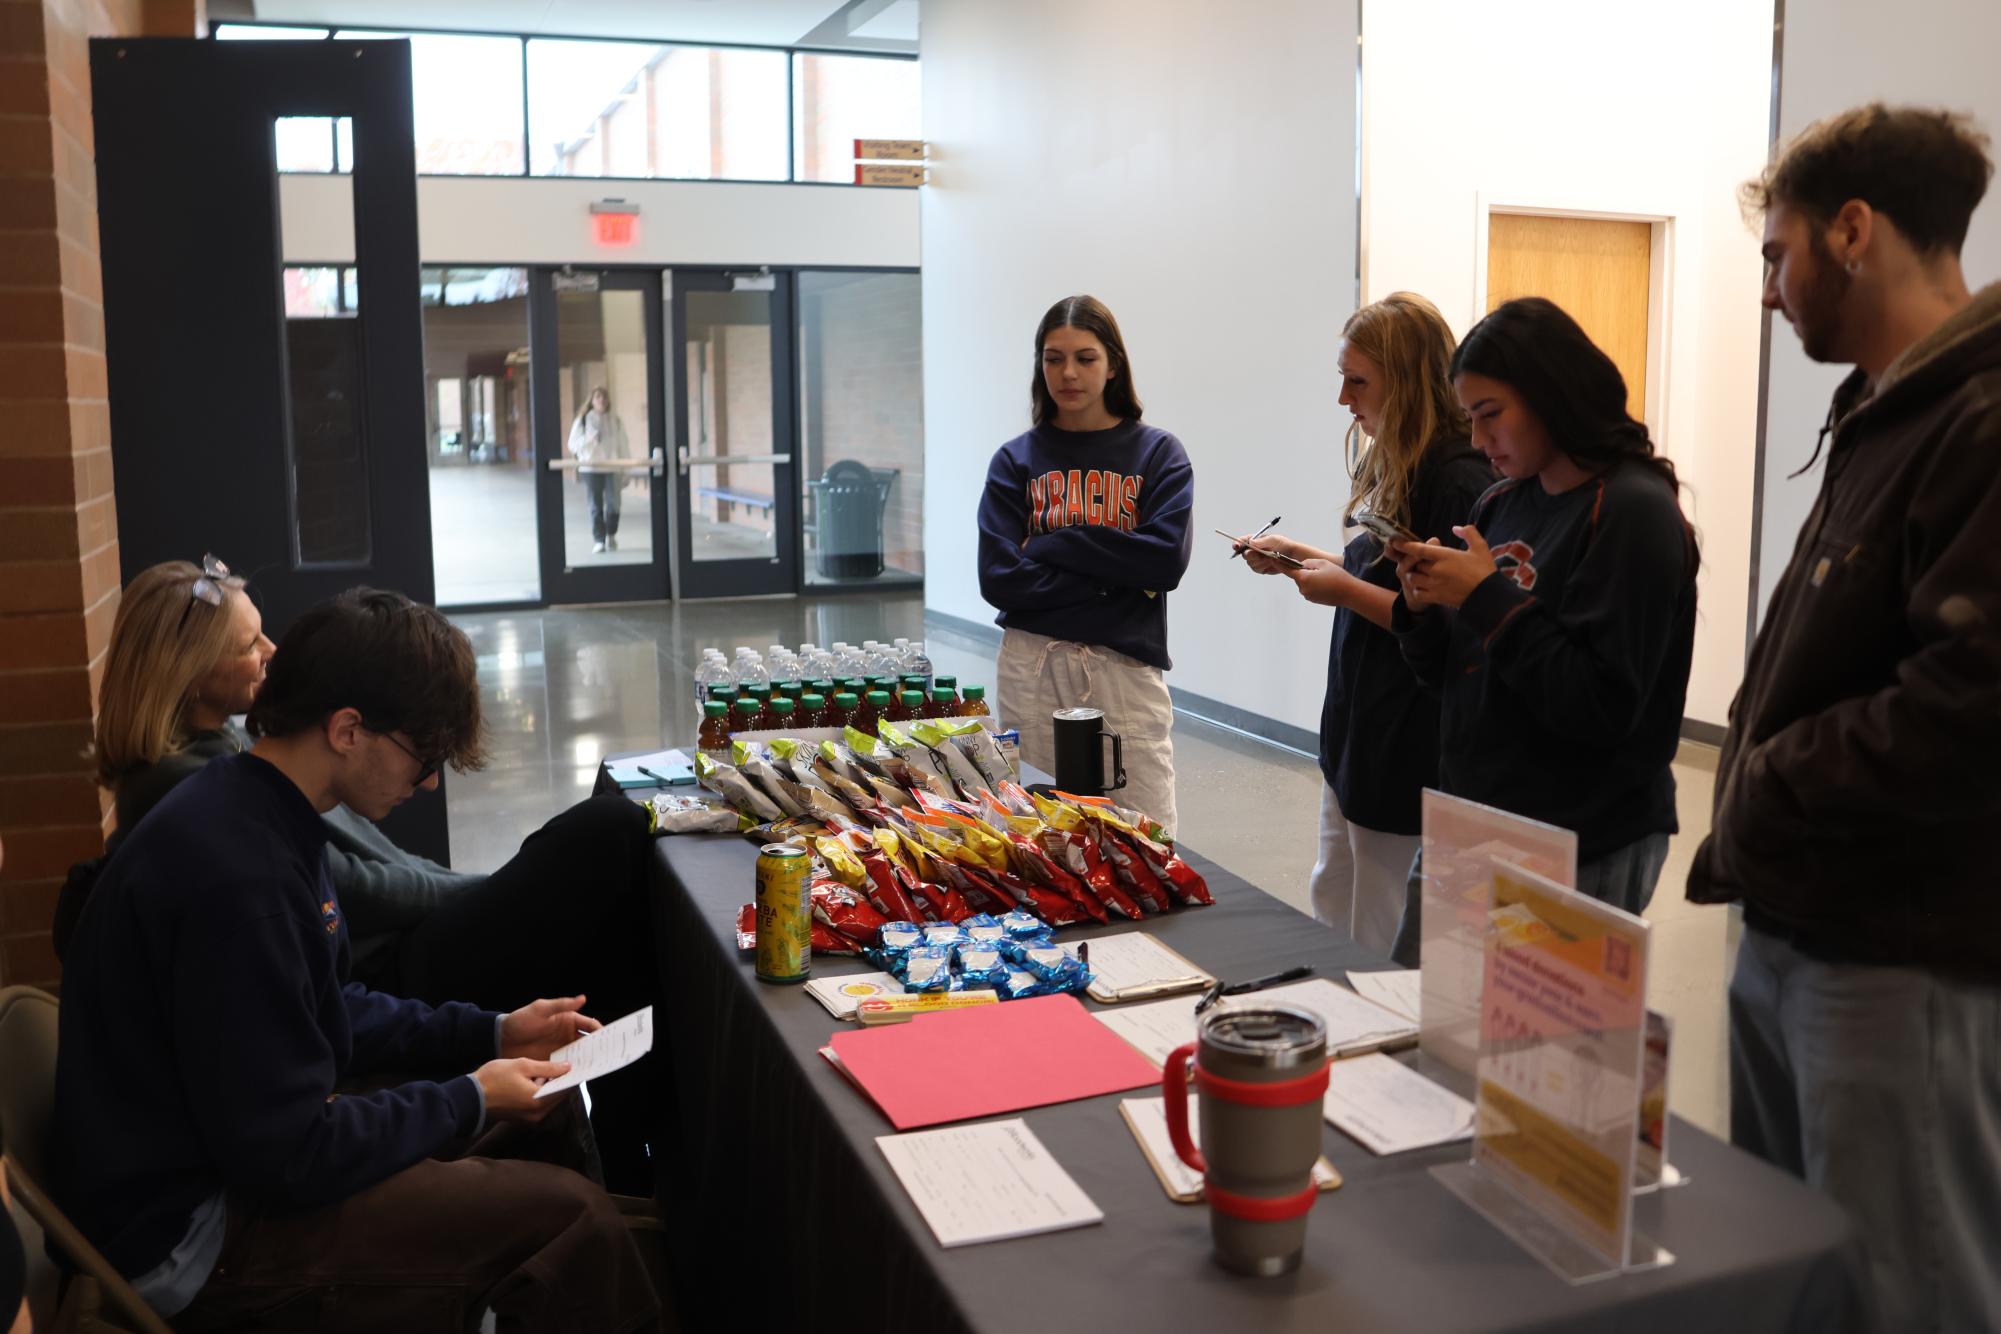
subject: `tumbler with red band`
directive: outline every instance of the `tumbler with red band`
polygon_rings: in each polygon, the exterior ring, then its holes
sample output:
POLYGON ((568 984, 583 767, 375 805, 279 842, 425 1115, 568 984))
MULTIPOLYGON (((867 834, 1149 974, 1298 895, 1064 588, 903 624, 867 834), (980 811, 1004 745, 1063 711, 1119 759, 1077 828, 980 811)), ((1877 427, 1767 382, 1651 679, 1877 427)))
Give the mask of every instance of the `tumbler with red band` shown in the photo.
POLYGON ((1204 1174, 1216 1259, 1226 1270, 1254 1276, 1276 1276, 1296 1269, 1303 1252, 1308 1216, 1318 1196, 1311 1172, 1320 1155, 1323 1095, 1328 1085, 1328 1057, 1324 1021, 1307 1010, 1267 1005, 1214 1009, 1201 1017, 1197 1040, 1170 1053, 1162 1075, 1167 1125, 1176 1152, 1190 1168, 1204 1174), (1190 1061, 1199 1102, 1199 1150, 1189 1136, 1187 1101, 1190 1061))

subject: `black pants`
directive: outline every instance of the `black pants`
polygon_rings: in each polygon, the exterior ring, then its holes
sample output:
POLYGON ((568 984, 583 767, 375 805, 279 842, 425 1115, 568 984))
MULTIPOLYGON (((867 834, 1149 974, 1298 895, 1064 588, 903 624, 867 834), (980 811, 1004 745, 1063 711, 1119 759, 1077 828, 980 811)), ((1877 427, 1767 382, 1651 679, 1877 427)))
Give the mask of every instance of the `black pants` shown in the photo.
MULTIPOLYGON (((646 886, 652 840, 645 811, 623 795, 592 797, 557 815, 526 839, 515 856, 478 885, 450 898, 402 941, 397 993, 432 1003, 459 999, 504 1012, 544 997, 586 995, 586 1012, 607 1023, 659 999, 646 886)), ((610 1188, 625 1194, 655 1194, 647 1146, 650 1117, 664 1098, 660 1055, 655 1054, 591 1085, 592 1121, 610 1188)))
POLYGON ((593 540, 597 543, 616 536, 619 526, 624 478, 622 473, 586 473, 581 474, 586 488, 593 540))

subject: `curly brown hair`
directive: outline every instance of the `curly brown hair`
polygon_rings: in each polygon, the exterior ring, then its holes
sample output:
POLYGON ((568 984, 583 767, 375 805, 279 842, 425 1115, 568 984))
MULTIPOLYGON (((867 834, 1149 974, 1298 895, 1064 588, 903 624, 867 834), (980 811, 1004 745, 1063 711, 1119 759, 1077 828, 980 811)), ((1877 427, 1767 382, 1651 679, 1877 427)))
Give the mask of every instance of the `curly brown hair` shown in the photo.
POLYGON ((360 586, 306 611, 283 635, 245 725, 253 736, 286 737, 315 728, 340 709, 355 708, 367 730, 379 733, 402 732, 425 763, 448 764, 459 772, 485 767, 485 735, 474 651, 466 635, 434 608, 418 604, 399 593, 360 586))
POLYGON ((1972 214, 1984 196, 1994 170, 1987 135, 1965 114, 1939 109, 1888 105, 1876 101, 1816 122, 1801 132, 1757 178, 1742 185, 1739 195, 1747 213, 1759 217, 1778 202, 1799 209, 1825 226, 1849 200, 1860 200, 1888 219, 1920 254, 1960 254, 1972 214))

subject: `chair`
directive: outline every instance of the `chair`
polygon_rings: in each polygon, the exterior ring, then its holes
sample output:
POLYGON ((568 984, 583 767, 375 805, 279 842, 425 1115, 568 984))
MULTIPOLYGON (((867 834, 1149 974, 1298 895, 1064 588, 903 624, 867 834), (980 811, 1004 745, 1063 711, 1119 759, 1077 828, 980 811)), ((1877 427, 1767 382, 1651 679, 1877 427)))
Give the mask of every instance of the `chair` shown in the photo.
POLYGON ((37 1330, 65 1334, 118 1330, 136 1334, 170 1334, 170 1329, 52 1202, 40 1183, 49 1179, 47 1149, 53 1112, 58 1030, 57 999, 30 986, 0 988, 0 1136, 6 1146, 5 1171, 18 1208, 41 1230, 73 1271, 65 1285, 47 1262, 30 1229, 23 1236, 28 1251, 30 1300, 37 1330))

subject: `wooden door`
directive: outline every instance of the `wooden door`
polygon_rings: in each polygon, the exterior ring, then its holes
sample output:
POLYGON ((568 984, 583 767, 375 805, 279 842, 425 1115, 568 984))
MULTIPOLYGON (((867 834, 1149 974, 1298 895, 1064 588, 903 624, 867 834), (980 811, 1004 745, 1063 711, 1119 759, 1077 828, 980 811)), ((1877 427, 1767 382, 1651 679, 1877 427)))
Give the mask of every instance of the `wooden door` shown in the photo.
POLYGON ((1652 226, 1646 222, 1547 216, 1496 212, 1489 214, 1487 310, 1516 297, 1542 296, 1563 307, 1616 363, 1627 384, 1629 412, 1645 420, 1652 226))

